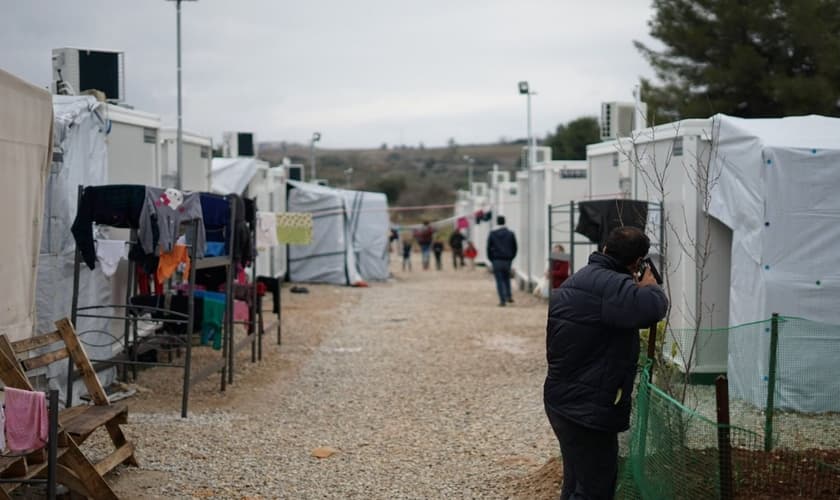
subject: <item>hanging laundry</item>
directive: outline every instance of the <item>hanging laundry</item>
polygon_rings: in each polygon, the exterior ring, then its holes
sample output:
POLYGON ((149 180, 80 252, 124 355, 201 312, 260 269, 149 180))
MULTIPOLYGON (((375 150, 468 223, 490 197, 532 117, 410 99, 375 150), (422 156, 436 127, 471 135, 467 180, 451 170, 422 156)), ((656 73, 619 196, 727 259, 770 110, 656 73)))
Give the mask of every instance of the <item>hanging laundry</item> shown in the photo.
POLYGON ((158 267, 156 274, 156 280, 162 282, 169 279, 175 272, 180 264, 184 263, 183 275, 185 278, 189 276, 190 270, 190 259, 187 245, 175 244, 171 252, 161 252, 158 267))
POLYGON ((158 230, 155 224, 151 223, 148 217, 142 218, 141 214, 145 206, 144 201, 146 197, 146 187, 135 185, 108 185, 106 186, 91 186, 84 188, 71 229, 78 248, 86 265, 91 269, 95 269, 96 255, 93 233, 93 224, 95 223, 124 228, 134 228, 141 232, 148 233, 149 249, 157 246, 158 230))
POLYGON ((234 300, 234 320, 237 321, 246 321, 246 322, 250 320, 250 312, 248 304, 244 301, 240 300, 234 300))
POLYGON ((96 255, 102 271, 105 276, 110 277, 114 275, 121 260, 127 257, 127 242, 120 240, 105 240, 101 239, 96 241, 96 255))
POLYGON ((578 204, 580 216, 574 231, 585 236, 600 249, 608 234, 615 228, 625 226, 632 226, 640 228, 644 231, 647 219, 648 203, 644 201, 619 199, 610 200, 585 201, 578 204))
MULTIPOLYGON (((196 246, 196 255, 204 255, 206 238, 201 201, 199 193, 185 193, 172 188, 167 189, 152 187, 146 187, 145 201, 140 216, 141 221, 155 221, 159 232, 159 244, 163 252, 170 252, 176 242, 180 229, 181 223, 196 219, 198 223, 198 233, 197 242, 188 242, 196 246)), ((138 237, 145 253, 157 253, 153 242, 152 228, 155 224, 151 222, 147 224, 142 224, 138 232, 138 237)))
POLYGON ((214 349, 219 350, 222 346, 222 328, 226 306, 226 295, 221 293, 201 291, 195 291, 194 296, 203 298, 202 324, 201 331, 201 345, 207 345, 212 340, 214 349))
POLYGON ((260 250, 265 250, 278 245, 277 232, 277 217, 275 213, 271 212, 259 212, 257 218, 257 227, 256 238, 257 248, 260 250))
POLYGON ((492 220, 492 211, 486 211, 488 212, 484 212, 482 221, 483 220, 484 222, 488 222, 492 220))
POLYGON ((307 245, 312 243, 313 222, 311 213, 300 213, 286 212, 276 214, 276 227, 277 239, 281 243, 300 245, 307 245))
POLYGON ((469 227, 469 222, 467 217, 462 216, 457 219, 456 224, 456 229, 460 230, 461 229, 468 229, 469 227))
POLYGON ((46 444, 48 437, 48 416, 45 393, 22 390, 7 386, 5 390, 5 431, 8 448, 13 452, 22 452, 41 448, 46 444))
POLYGON ((483 220, 484 214, 483 210, 479 210, 474 213, 475 223, 477 225, 479 225, 483 220))

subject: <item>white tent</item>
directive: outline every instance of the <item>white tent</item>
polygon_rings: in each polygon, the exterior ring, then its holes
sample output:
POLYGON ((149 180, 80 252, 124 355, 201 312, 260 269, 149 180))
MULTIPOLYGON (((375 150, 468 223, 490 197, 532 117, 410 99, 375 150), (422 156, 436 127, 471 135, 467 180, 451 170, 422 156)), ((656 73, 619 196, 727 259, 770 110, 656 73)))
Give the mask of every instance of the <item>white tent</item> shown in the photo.
POLYGON ((256 174, 259 166, 265 162, 249 157, 243 157, 241 158, 214 158, 212 161, 212 174, 211 189, 213 192, 226 195, 231 193, 242 194, 246 189, 256 174))
MULTIPOLYGON (((731 277, 729 304, 730 324, 738 325, 769 318, 772 313, 798 317, 824 324, 840 325, 840 256, 835 245, 840 236, 840 119, 812 115, 777 119, 742 119, 719 115, 713 119, 719 127, 715 134, 718 139, 717 151, 711 161, 719 180, 712 186, 712 202, 708 212, 732 230, 731 277)), ((805 411, 840 411, 840 399, 815 394, 813 388, 833 387, 835 395, 840 392, 833 349, 839 339, 810 332, 789 332, 786 340, 784 324, 779 337, 785 360, 796 360, 785 364, 780 376, 778 403, 781 407, 805 411), (811 387, 802 388, 803 379, 813 383, 811 387), (814 382, 815 373, 825 378, 814 382)), ((766 384, 755 375, 767 372, 769 335, 760 336, 760 346, 752 336, 730 335, 728 371, 733 393, 757 404, 766 402, 766 384)))
POLYGON ((36 320, 35 303, 36 273, 41 234, 41 216, 43 208, 44 190, 52 153, 52 133, 53 111, 49 93, 10 74, 0 70, 0 170, 4 179, 0 186, 0 194, 4 207, 0 216, 0 231, 7 238, 0 248, 0 278, 8 292, 4 294, 3 306, 0 310, 0 333, 6 334, 12 341, 28 338, 33 334, 36 320))
MULTIPOLYGON (((316 282, 349 285, 353 285, 363 281, 357 264, 350 221, 350 208, 345 194, 338 190, 318 185, 293 181, 286 181, 290 188, 288 193, 287 210, 291 212, 311 213, 313 218, 313 231, 311 245, 290 245, 288 253, 289 257, 289 281, 302 282, 316 282)), ((364 234, 368 230, 364 230, 356 235, 364 234)), ((386 224, 385 231, 386 239, 388 229, 386 224)))
POLYGON ((363 279, 373 281, 385 281, 389 276, 389 256, 388 249, 390 222, 388 207, 387 196, 383 193, 346 190, 339 190, 343 197, 348 208, 348 221, 352 245, 359 271, 363 279))
MULTIPOLYGON (((78 186, 103 185, 108 183, 108 150, 106 142, 108 123, 104 116, 104 106, 91 96, 53 96, 54 124, 54 155, 45 191, 44 220, 38 265, 36 298, 37 310, 37 327, 40 332, 51 331, 56 320, 70 316, 73 284, 75 242, 70 229, 76 215, 78 202, 78 186)), ((111 278, 106 277, 98 266, 92 271, 83 265, 79 277, 79 306, 120 303, 124 301, 125 281, 125 262, 117 273, 111 278)), ((107 359, 122 348, 123 323, 106 319, 78 318, 75 326, 91 359, 107 359)), ((52 387, 59 390, 63 399, 66 386, 66 363, 57 363, 49 366, 48 376, 52 387)), ((111 367, 99 376, 106 383, 114 378, 115 370, 111 367)), ((120 231, 109 228, 102 228, 101 238, 120 231)), ((99 310, 102 315, 122 314, 123 311, 99 310)), ((84 393, 82 381, 77 381, 78 387, 74 394, 84 393)))

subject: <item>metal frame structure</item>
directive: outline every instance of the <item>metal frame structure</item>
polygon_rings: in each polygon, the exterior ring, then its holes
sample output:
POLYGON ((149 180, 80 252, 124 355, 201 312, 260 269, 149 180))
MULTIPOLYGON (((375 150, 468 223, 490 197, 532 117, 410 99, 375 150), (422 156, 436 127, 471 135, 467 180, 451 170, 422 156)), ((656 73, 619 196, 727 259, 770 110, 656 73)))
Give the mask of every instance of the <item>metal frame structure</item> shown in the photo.
MULTIPOLYGON (((262 359, 262 339, 263 335, 261 303, 257 293, 257 283, 256 254, 252 258, 251 282, 247 287, 249 298, 249 321, 235 321, 233 317, 234 299, 228 301, 229 310, 226 315, 226 319, 230 324, 229 329, 231 333, 228 339, 227 353, 228 371, 228 383, 232 384, 234 380, 235 355, 250 344, 251 348, 251 362, 254 363, 262 359), (236 324, 245 325, 247 329, 245 338, 237 343, 234 337, 236 324)), ((256 250, 256 219, 249 229, 250 245, 256 250)), ((231 280, 228 285, 232 290, 234 286, 240 287, 245 285, 231 285, 231 280)))
MULTIPOLYGON (((235 240, 233 225, 235 218, 236 204, 229 199, 230 209, 230 224, 227 236, 228 255, 217 257, 197 258, 195 245, 189 245, 189 254, 191 263, 187 289, 188 307, 186 314, 172 311, 163 308, 131 305, 130 300, 136 291, 137 284, 135 279, 136 263, 129 259, 125 304, 101 304, 80 307, 78 303, 81 264, 82 260, 81 253, 77 246, 75 253, 74 276, 71 315, 72 324, 77 325, 77 318, 94 318, 124 321, 123 343, 124 350, 121 356, 105 360, 90 360, 100 366, 121 365, 123 381, 128 381, 128 367, 131 367, 132 377, 137 378, 137 366, 183 368, 183 381, 181 413, 182 418, 187 418, 190 387, 216 372, 221 372, 220 390, 224 392, 228 380, 233 381, 232 376, 225 376, 228 370, 232 371, 232 364, 229 365, 233 323, 233 251, 235 240), (195 320, 194 313, 195 276, 198 269, 226 266, 226 314, 221 333, 223 337, 222 358, 193 375, 191 363, 195 320), (161 324, 186 324, 186 332, 182 335, 169 334, 140 337, 138 330, 139 321, 161 324), (137 357, 140 349, 153 343, 168 348, 170 362, 139 361, 137 357), (130 315, 128 310, 165 313, 173 319, 143 317, 139 315, 130 315), (115 309, 125 311, 124 315, 104 315, 95 313, 100 309, 115 309), (173 350, 179 358, 181 346, 186 350, 183 363, 171 362, 171 354, 173 350)), ((71 406, 73 398, 74 367, 71 360, 68 365, 68 372, 66 406, 71 406)), ((192 243, 197 241, 199 227, 197 218, 186 222, 192 243)), ((131 242, 137 242, 136 230, 131 230, 131 242)), ((84 188, 80 185, 78 195, 80 204, 84 188)), ((81 336, 89 331, 77 331, 80 341, 84 343, 81 336)))
MULTIPOLYGON (((548 206, 548 239, 548 256, 555 244, 562 244, 567 247, 570 258, 570 272, 573 273, 575 268, 575 246, 580 245, 592 245, 593 243, 581 235, 578 241, 575 236, 576 216, 577 202, 573 200, 568 203, 548 206), (559 233, 559 237, 555 239, 555 233, 559 233)), ((650 213, 658 214, 658 223, 655 234, 651 238, 651 250, 660 255, 659 269, 663 269, 664 257, 663 252, 665 235, 664 228, 663 205, 658 202, 648 202, 648 221, 651 220, 650 213)), ((652 229, 648 225, 646 232, 650 237, 652 229)))

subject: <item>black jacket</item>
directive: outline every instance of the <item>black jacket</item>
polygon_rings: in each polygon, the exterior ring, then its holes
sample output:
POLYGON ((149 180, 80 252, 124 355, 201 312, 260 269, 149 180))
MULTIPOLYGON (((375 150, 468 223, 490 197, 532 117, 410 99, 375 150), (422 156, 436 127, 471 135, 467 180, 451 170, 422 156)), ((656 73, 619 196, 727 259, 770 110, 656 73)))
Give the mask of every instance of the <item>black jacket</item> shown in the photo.
POLYGON ((499 260, 511 261, 517 256, 517 244, 515 236, 513 232, 502 226, 492 231, 488 237, 487 244, 487 256, 490 261, 499 260))
POLYGON ((544 387, 544 400, 548 409, 582 426, 602 431, 619 432, 629 428, 632 392, 639 352, 639 329, 653 325, 665 316, 668 304, 666 296, 659 286, 639 287, 626 269, 610 256, 596 252, 590 256, 588 265, 574 274, 552 293, 549 308, 546 339, 548 371, 544 387))

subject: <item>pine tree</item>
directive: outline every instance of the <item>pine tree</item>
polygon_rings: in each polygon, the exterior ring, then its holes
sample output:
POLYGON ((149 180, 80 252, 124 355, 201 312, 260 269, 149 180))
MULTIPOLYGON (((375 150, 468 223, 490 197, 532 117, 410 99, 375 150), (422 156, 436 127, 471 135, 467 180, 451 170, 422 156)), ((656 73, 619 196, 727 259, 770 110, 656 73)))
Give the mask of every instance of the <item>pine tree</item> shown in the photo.
POLYGON ((744 117, 767 117, 808 114, 840 115, 840 0, 654 0, 655 15, 649 23, 651 35, 666 46, 659 52, 639 42, 634 43, 654 69, 660 84, 643 79, 642 90, 649 107, 649 123, 661 123, 682 118, 699 118, 721 113, 744 117))

